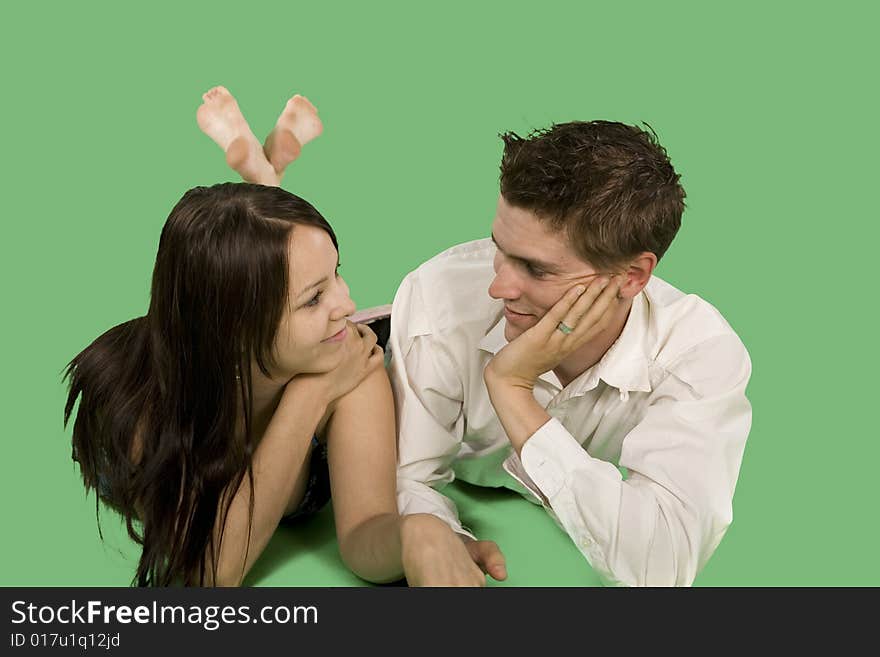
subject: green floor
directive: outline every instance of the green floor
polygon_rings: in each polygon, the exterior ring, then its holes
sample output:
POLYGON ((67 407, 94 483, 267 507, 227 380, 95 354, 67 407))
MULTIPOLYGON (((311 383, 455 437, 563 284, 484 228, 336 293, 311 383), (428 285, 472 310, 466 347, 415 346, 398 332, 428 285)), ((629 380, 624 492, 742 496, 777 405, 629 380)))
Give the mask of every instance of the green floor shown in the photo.
MULTIPOLYGON (((490 585, 529 586, 601 586, 597 576, 575 546, 542 508, 532 504, 514 492, 497 489, 485 489, 457 482, 447 488, 446 492, 459 506, 463 520, 479 537, 496 541, 504 552, 508 567, 508 579, 501 584, 490 580, 490 585)), ((265 586, 362 586, 367 584, 348 571, 339 557, 333 524, 332 508, 328 507, 314 517, 295 527, 283 526, 278 529, 267 548, 246 579, 245 585, 265 586)))
MULTIPOLYGON (((283 186, 313 203, 338 232, 343 274, 360 308, 388 303, 406 273, 452 244, 488 236, 497 200, 502 131, 527 131, 569 120, 605 119, 652 125, 682 176, 688 201, 681 231, 656 271, 661 278, 716 305, 744 341, 754 365, 748 394, 755 412, 734 499, 734 522, 695 585, 807 586, 880 585, 880 527, 873 467, 880 459, 876 417, 878 357, 876 295, 878 104, 876 28, 880 4, 864 2, 769 3, 545 2, 344 3, 248 3, 214 0, 210 3, 36 3, 6 3, 0 24, 4 77, 4 148, 0 176, 5 183, 0 269, 3 286, 0 495, 3 502, 0 586, 124 586, 131 581, 138 552, 114 517, 104 513, 105 542, 98 539, 93 498, 85 498, 61 421, 65 395, 60 376, 65 363, 106 329, 146 312, 157 245, 166 216, 186 189, 233 179, 222 152, 195 125, 202 92, 220 83, 234 92, 258 140, 268 134, 289 95, 302 92, 318 106, 325 129, 289 171, 283 186)), ((451 493, 465 508, 464 522, 500 544, 507 555, 511 585, 589 585, 598 581, 575 546, 543 511, 513 494, 454 486, 451 493)), ((329 510, 300 531, 281 529, 249 581, 261 585, 359 585, 338 559, 329 510)))

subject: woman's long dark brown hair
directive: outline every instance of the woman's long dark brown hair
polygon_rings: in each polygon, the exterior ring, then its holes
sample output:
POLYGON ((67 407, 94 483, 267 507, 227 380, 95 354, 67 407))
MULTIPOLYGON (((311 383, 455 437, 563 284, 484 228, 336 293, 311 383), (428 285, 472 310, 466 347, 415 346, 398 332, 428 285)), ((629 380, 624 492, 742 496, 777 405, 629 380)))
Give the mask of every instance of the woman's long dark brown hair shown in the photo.
POLYGON ((232 496, 247 475, 253 492, 252 456, 258 439, 252 432, 252 360, 267 374, 272 361, 274 337, 288 298, 288 241, 294 224, 308 224, 324 229, 338 248, 334 231, 313 205, 279 188, 243 183, 228 183, 188 190, 172 210, 162 231, 155 265, 148 313, 110 329, 74 358, 65 369, 70 388, 63 415, 66 427, 78 397, 79 403, 73 426, 73 459, 79 463, 86 490, 96 489, 96 516, 99 498, 123 515, 130 537, 143 547, 133 585, 205 584, 207 567, 216 582, 216 566, 222 540, 222 529, 215 544, 214 525, 224 526, 232 496), (244 442, 235 438, 238 407, 243 409, 244 442))

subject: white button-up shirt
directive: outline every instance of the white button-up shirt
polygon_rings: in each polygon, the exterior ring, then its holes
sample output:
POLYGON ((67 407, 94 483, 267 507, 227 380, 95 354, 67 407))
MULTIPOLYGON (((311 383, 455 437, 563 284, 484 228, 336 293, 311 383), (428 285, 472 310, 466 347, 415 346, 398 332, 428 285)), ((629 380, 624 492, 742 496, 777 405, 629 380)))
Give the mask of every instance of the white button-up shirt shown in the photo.
POLYGON ((699 296, 685 294, 655 276, 635 299, 623 332, 601 360, 564 387, 552 371, 539 377, 533 395, 552 418, 530 437, 517 457, 491 404, 483 378, 484 367, 505 344, 503 302, 488 297, 495 248, 489 239, 458 245, 431 259, 406 277, 394 298, 389 346, 399 434, 398 502, 401 514, 430 513, 440 517, 458 533, 473 535, 461 525, 454 503, 438 491, 456 477, 476 485, 512 488, 548 511, 606 583, 621 585, 690 585, 721 540, 732 519, 732 501, 751 420, 751 408, 745 394, 752 367, 744 345, 718 311, 699 296))

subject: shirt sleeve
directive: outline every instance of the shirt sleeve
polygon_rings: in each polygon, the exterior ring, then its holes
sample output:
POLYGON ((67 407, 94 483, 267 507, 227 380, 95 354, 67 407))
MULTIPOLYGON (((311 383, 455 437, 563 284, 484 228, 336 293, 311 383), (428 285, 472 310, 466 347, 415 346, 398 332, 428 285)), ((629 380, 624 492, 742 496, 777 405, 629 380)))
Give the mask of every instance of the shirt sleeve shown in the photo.
POLYGON ((626 480, 614 464, 591 457, 576 438, 556 419, 551 419, 530 437, 521 452, 523 468, 551 505, 557 519, 599 575, 609 584, 631 586, 689 586, 716 548, 732 520, 732 499, 751 422, 751 407, 744 393, 752 368, 745 348, 735 335, 724 335, 699 344, 667 368, 666 377, 654 388, 644 418, 625 436, 619 463, 629 471, 626 480))
POLYGON ((464 432, 463 403, 463 385, 450 354, 432 333, 426 308, 422 299, 416 271, 404 280, 395 297, 392 309, 389 347, 391 355, 389 372, 394 394, 398 435, 398 464, 397 485, 398 506, 400 514, 431 513, 447 523, 455 532, 474 538, 473 534, 462 526, 454 503, 437 490, 454 480, 452 463, 458 453, 464 432))

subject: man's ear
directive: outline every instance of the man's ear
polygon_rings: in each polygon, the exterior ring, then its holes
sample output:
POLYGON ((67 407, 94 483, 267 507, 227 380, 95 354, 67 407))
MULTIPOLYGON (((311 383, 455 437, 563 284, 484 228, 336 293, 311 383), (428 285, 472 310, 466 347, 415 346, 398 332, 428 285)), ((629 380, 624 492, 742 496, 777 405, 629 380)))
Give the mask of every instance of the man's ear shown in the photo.
POLYGON ((657 258, 655 254, 651 252, 643 252, 630 261, 625 267, 623 274, 624 278, 618 298, 625 299, 630 299, 636 296, 647 284, 657 264, 657 258))

